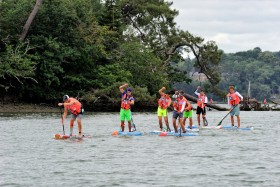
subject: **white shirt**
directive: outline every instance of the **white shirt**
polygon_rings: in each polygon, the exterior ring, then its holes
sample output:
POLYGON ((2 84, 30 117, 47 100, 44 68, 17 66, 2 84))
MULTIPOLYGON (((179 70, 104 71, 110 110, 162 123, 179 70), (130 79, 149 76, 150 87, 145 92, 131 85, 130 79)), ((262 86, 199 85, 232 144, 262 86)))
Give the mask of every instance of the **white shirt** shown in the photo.
MULTIPOLYGON (((197 89, 194 93, 198 96, 200 96, 200 94, 197 89)), ((206 95, 205 96, 205 102, 203 103, 208 103, 208 99, 206 95)))

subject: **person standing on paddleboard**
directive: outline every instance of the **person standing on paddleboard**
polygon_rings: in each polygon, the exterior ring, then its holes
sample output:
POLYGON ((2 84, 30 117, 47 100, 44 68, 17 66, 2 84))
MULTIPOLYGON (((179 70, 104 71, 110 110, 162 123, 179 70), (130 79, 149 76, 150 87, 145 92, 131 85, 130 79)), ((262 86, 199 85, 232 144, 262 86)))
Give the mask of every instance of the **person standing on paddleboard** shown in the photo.
POLYGON ((176 123, 177 118, 179 117, 179 123, 184 134, 186 131, 185 127, 183 123, 183 114, 185 107, 187 99, 183 96, 184 92, 182 91, 176 91, 172 98, 175 98, 175 101, 173 103, 173 109, 174 107, 173 116, 173 124, 174 130, 177 134, 178 132, 178 131, 176 123))
POLYGON ((197 103, 197 110, 196 112, 197 116, 198 126, 200 126, 200 116, 202 113, 202 117, 204 125, 204 126, 208 126, 207 121, 205 115, 206 117, 206 105, 208 101, 208 99, 204 92, 201 88, 202 87, 198 86, 196 91, 194 93, 198 96, 197 103), (198 92, 199 91, 201 92, 198 92))
POLYGON ((186 119, 189 118, 189 125, 190 129, 192 129, 192 125, 193 123, 192 118, 193 112, 193 108, 190 102, 186 99, 186 104, 183 114, 183 123, 186 128, 186 119))
POLYGON ((132 88, 127 88, 128 84, 127 83, 119 87, 119 89, 122 94, 121 105, 120 113, 121 127, 123 133, 125 126, 125 120, 127 120, 128 124, 129 132, 131 132, 131 118, 132 120, 131 111, 131 105, 134 105, 134 99, 132 95, 132 88))
POLYGON ((63 103, 58 103, 58 106, 64 106, 64 112, 63 117, 62 119, 64 124, 64 119, 65 119, 68 113, 68 110, 70 110, 72 114, 70 122, 70 132, 69 136, 72 136, 73 132, 74 121, 77 119, 79 135, 81 138, 82 134, 82 125, 81 120, 83 111, 82 106, 82 105, 77 99, 67 96, 69 95, 64 95, 63 98, 63 103))
POLYGON ((230 106, 230 110, 231 122, 232 126, 234 126, 234 114, 237 118, 238 128, 240 128, 240 107, 239 102, 243 100, 243 97, 239 92, 235 91, 235 90, 234 86, 230 86, 229 89, 229 93, 227 94, 228 104, 230 106))
POLYGON ((167 131, 169 132, 171 131, 169 126, 168 119, 168 114, 167 116, 168 112, 167 109, 170 105, 171 103, 171 99, 169 95, 164 93, 163 91, 167 88, 163 87, 159 90, 159 92, 161 96, 160 100, 159 98, 158 101, 158 108, 157 112, 158 116, 160 130, 163 131, 162 117, 164 117, 165 125, 166 123, 167 131))

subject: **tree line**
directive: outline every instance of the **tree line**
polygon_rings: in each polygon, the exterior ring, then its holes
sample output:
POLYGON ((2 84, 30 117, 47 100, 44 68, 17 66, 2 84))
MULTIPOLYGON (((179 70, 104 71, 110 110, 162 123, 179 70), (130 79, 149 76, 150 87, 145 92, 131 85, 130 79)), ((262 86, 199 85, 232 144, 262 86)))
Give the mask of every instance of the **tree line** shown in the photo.
MULTIPOLYGON (((218 92, 208 92, 207 96, 214 99, 214 101, 222 102, 225 101, 226 95, 228 91, 228 87, 231 85, 235 86, 238 92, 240 92, 243 96, 258 99, 256 100, 262 101, 265 99, 269 100, 274 97, 278 98, 280 95, 280 51, 276 52, 262 51, 260 47, 254 47, 256 48, 245 51, 242 51, 234 53, 222 53, 221 59, 217 68, 221 75, 221 81, 217 84, 218 92), (250 83, 250 89, 249 86, 249 81, 250 83)), ((205 81, 201 79, 202 80, 196 79, 195 81, 192 75, 195 71, 199 73, 199 70, 195 68, 195 59, 187 59, 184 61, 182 61, 176 64, 176 68, 184 70, 188 70, 188 77, 193 80, 190 84, 182 83, 178 83, 173 86, 178 89, 183 89, 191 93, 195 90, 198 85, 205 87, 205 81)), ((203 76, 202 72, 199 76, 203 76)))
POLYGON ((173 2, 161 0, 110 0, 103 1, 97 0, 77 0, 73 1, 63 0, 1 0, 0 6, 0 93, 3 101, 8 100, 30 102, 54 102, 61 99, 62 95, 66 94, 83 98, 89 106, 94 102, 106 102, 117 103, 119 99, 118 86, 125 82, 129 83, 134 89, 134 95, 142 104, 154 102, 159 88, 165 86, 170 89, 174 82, 191 82, 185 71, 178 69, 174 64, 183 59, 182 52, 191 52, 195 57, 195 65, 208 76, 211 88, 215 88, 219 82, 221 77, 217 69, 222 53, 214 41, 206 41, 202 38, 180 29, 173 19, 180 13, 171 7, 173 2))

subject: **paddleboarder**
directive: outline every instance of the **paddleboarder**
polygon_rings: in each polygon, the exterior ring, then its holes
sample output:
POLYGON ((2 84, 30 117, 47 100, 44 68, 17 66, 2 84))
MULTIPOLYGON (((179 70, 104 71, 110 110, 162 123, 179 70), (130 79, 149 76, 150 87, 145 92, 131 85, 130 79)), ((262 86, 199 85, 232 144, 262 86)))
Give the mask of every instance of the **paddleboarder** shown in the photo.
POLYGON ((183 114, 185 107, 187 99, 183 96, 184 92, 182 91, 176 91, 174 95, 171 97, 175 99, 175 101, 173 103, 173 109, 174 107, 173 116, 173 124, 174 130, 177 134, 178 132, 176 122, 176 121, 179 116, 179 123, 184 134, 186 131, 185 127, 183 123, 183 114))
POLYGON ((64 113, 62 119, 63 123, 68 113, 68 111, 69 109, 72 114, 70 121, 70 132, 69 136, 72 136, 73 134, 73 130, 74 122, 77 118, 78 127, 79 137, 82 137, 82 124, 81 120, 83 112, 82 105, 78 100, 72 97, 67 96, 69 95, 64 95, 63 98, 63 103, 58 103, 58 106, 64 106, 64 113))
POLYGON ((198 126, 200 126, 200 116, 202 113, 202 117, 204 125, 204 126, 208 126, 207 121, 205 115, 206 117, 206 105, 208 101, 208 99, 206 95, 205 94, 204 90, 202 90, 200 86, 198 86, 196 92, 195 90, 195 94, 198 96, 197 103, 197 108, 196 112, 197 116, 198 126))
POLYGON ((121 105, 120 113, 121 127, 122 132, 124 131, 125 125, 125 119, 128 123, 128 127, 130 133, 131 131, 131 122, 132 118, 131 113, 131 105, 134 105, 134 97, 132 95, 132 88, 129 88, 127 83, 126 83, 118 88, 122 94, 121 105))
POLYGON ((230 86, 229 89, 229 93, 227 94, 228 104, 230 106, 230 110, 231 122, 232 126, 234 126, 234 114, 237 118, 238 128, 240 128, 240 104, 239 104, 243 99, 243 97, 239 92, 235 91, 235 90, 234 86, 230 86))
POLYGON ((189 125, 190 129, 192 129, 192 125, 193 123, 192 118, 193 112, 193 108, 190 102, 186 99, 186 104, 183 114, 183 123, 185 127, 186 125, 186 119, 189 118, 189 125))
POLYGON ((168 118, 167 114, 168 114, 167 108, 169 107, 171 103, 171 99, 169 95, 164 93, 165 87, 162 87, 159 91, 161 98, 158 99, 158 109, 157 111, 159 124, 160 130, 163 131, 162 117, 164 118, 165 124, 167 128, 168 133, 169 132, 171 131, 169 125, 168 118))

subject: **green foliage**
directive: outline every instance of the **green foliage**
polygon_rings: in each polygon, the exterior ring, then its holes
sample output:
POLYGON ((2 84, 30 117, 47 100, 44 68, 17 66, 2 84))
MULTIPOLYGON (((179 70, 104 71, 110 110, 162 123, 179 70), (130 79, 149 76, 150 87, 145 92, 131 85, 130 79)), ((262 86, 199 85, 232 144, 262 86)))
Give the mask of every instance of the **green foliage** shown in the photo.
POLYGON ((219 85, 220 88, 227 91, 229 85, 237 85, 238 91, 245 96, 247 96, 248 85, 250 80, 251 88, 251 96, 262 100, 271 96, 269 95, 279 94, 280 92, 279 84, 280 80, 280 59, 277 53, 270 52, 266 51, 262 52, 260 48, 258 47, 254 49, 242 52, 238 52, 233 54, 224 54, 221 61, 220 66, 220 70, 222 73, 222 79, 219 85))
POLYGON ((15 91, 19 85, 23 84, 26 80, 27 79, 32 80, 37 83, 32 77, 34 74, 35 64, 35 60, 38 58, 34 55, 31 55, 27 53, 29 49, 29 46, 27 45, 20 44, 16 46, 11 45, 6 43, 5 48, 5 52, 0 52, 0 87, 1 87, 7 91, 10 89, 13 91, 15 91))
MULTIPOLYGON (((196 53, 198 65, 204 68, 203 71, 214 80, 210 83, 217 84, 219 75, 214 73, 214 68, 220 56, 219 50, 214 42, 204 42, 203 38, 194 36, 188 32, 178 29, 174 20, 179 12, 171 8, 172 3, 161 0, 132 0, 128 2, 124 0, 108 0, 104 1, 94 0, 44 0, 28 31, 25 41, 21 43, 19 39, 24 25, 35 4, 35 1, 23 0, 19 1, 11 0, 9 1, 0 1, 0 22, 1 26, 0 35, 0 52, 1 58, 0 83, 3 88, 1 94, 5 96, 13 92, 7 88, 19 86, 17 96, 32 101, 39 101, 60 99, 61 95, 68 94, 72 96, 81 96, 90 100, 98 98, 102 95, 109 98, 115 102, 119 101, 119 89, 120 83, 129 82, 134 89, 134 94, 140 101, 149 103, 156 99, 155 95, 162 86, 169 87, 175 82, 190 82, 189 78, 185 75, 191 68, 194 63, 188 64, 186 69, 181 63, 183 50, 196 53)), ((265 55, 259 58, 269 58, 265 55)))

